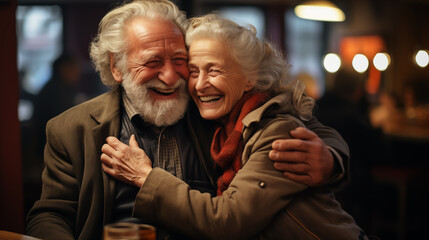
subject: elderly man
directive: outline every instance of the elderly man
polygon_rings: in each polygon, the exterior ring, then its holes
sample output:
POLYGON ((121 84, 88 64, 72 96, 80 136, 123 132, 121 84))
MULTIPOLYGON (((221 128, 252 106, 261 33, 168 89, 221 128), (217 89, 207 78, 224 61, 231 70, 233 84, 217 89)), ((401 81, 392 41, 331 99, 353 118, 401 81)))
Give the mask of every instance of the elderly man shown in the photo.
MULTIPOLYGON (((43 186, 41 198, 30 211, 27 222, 27 234, 45 239, 101 239, 103 225, 114 222, 139 221, 131 216, 132 208, 142 208, 146 206, 134 206, 135 197, 139 189, 123 181, 111 177, 103 171, 100 160, 102 146, 107 136, 115 136, 123 142, 128 142, 132 134, 153 161, 154 167, 161 167, 187 182, 193 189, 213 193, 216 179, 219 173, 210 157, 209 148, 212 137, 212 124, 202 119, 193 105, 190 105, 186 88, 186 80, 189 74, 187 66, 187 52, 183 36, 187 21, 186 17, 172 2, 149 0, 125 4, 111 11, 101 21, 98 35, 91 45, 91 56, 104 84, 111 87, 111 91, 71 109, 50 120, 47 125, 47 144, 45 150, 45 169, 42 176, 43 186)), ((313 132, 300 128, 295 135, 303 140, 278 140, 271 155, 278 169, 285 171, 285 176, 312 186, 330 183, 342 178, 345 172, 343 162, 348 162, 348 148, 336 132, 313 120, 307 126, 319 135, 338 157, 334 159, 330 151, 313 132)), ((172 234, 162 230, 158 236, 163 239, 172 234)), ((137 167, 131 171, 140 171, 137 167)))

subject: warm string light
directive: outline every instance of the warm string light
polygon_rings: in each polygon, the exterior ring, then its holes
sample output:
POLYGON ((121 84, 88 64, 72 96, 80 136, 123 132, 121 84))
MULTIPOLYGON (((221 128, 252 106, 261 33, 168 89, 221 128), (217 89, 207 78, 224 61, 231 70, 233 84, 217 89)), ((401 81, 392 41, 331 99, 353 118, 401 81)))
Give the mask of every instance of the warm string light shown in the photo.
POLYGON ((417 65, 422 68, 427 67, 429 63, 429 54, 427 50, 419 50, 415 55, 414 60, 417 65))
POLYGON ((328 53, 324 58, 323 63, 325 70, 331 73, 334 73, 338 71, 341 66, 341 61, 340 57, 336 54, 332 53, 328 53))
POLYGON ((378 53, 374 56, 373 61, 373 63, 376 69, 380 71, 385 71, 388 67, 390 63, 390 56, 386 53, 378 53))
MULTIPOLYGON (((337 54, 333 53, 327 53, 323 59, 323 65, 324 69, 328 72, 333 73, 337 72, 341 66, 341 58, 337 54)), ((391 59, 389 54, 383 52, 375 54, 372 63, 378 71, 386 71, 390 64, 391 63, 391 59)), ((356 72, 362 73, 367 71, 369 67, 369 61, 367 57, 363 54, 356 54, 353 58, 352 65, 356 72)), ((422 68, 429 66, 429 50, 418 50, 414 56, 414 60, 415 64, 422 68)))
POLYGON ((356 72, 362 73, 366 71, 368 69, 369 65, 369 61, 367 57, 365 55, 361 54, 356 54, 353 59, 352 61, 352 65, 356 72))

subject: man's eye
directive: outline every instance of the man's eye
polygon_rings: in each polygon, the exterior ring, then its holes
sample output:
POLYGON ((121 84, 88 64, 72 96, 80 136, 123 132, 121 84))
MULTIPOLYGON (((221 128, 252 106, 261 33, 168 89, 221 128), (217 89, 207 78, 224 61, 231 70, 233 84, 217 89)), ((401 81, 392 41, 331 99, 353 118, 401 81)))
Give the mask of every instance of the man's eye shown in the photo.
POLYGON ((150 68, 151 68, 159 66, 161 63, 160 61, 156 60, 152 60, 147 62, 143 65, 150 68))
POLYGON ((185 58, 174 58, 173 61, 173 63, 178 65, 187 64, 187 59, 185 58))

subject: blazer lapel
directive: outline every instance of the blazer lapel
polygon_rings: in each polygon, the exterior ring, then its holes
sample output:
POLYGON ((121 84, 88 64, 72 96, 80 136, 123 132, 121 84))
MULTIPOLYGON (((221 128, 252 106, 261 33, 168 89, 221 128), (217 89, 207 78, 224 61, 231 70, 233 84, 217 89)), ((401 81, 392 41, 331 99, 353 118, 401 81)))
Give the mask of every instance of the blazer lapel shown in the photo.
MULTIPOLYGON (((113 205, 115 181, 112 177, 104 172, 101 166, 101 160, 100 162, 100 166, 102 174, 103 180, 103 192, 104 196, 103 213, 103 225, 110 221, 109 220, 111 216, 111 210, 113 205)), ((114 125, 112 124, 101 124, 93 129, 94 136, 101 136, 95 140, 94 138, 96 148, 99 153, 99 156, 101 156, 101 150, 102 146, 105 142, 105 139, 109 136, 117 136, 114 132, 108 130, 114 125)), ((119 126, 119 122, 117 125, 119 126)))
MULTIPOLYGON (((102 146, 105 142, 105 139, 109 136, 119 137, 120 133, 120 90, 118 89, 108 93, 105 99, 101 103, 104 107, 99 109, 95 109, 90 115, 98 124, 93 129, 93 140, 96 147, 97 155, 100 159, 102 146)), ((111 216, 111 212, 113 204, 114 196, 114 190, 115 182, 113 178, 102 170, 101 161, 100 162, 100 168, 102 173, 103 183, 104 204, 103 205, 103 225, 109 222, 111 216)))

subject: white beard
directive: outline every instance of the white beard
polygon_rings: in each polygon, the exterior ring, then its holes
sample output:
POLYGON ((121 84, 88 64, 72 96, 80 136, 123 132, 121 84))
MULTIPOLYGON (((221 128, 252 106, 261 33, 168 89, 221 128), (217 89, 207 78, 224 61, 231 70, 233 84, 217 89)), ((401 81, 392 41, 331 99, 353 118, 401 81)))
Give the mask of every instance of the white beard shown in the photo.
POLYGON ((187 108, 189 99, 189 95, 187 91, 186 82, 183 78, 179 79, 174 87, 179 91, 179 98, 177 99, 153 101, 148 92, 150 88, 165 88, 165 84, 155 78, 141 85, 136 84, 132 79, 130 74, 125 74, 122 84, 126 94, 130 100, 132 105, 144 120, 159 127, 173 125, 183 118, 187 108))

